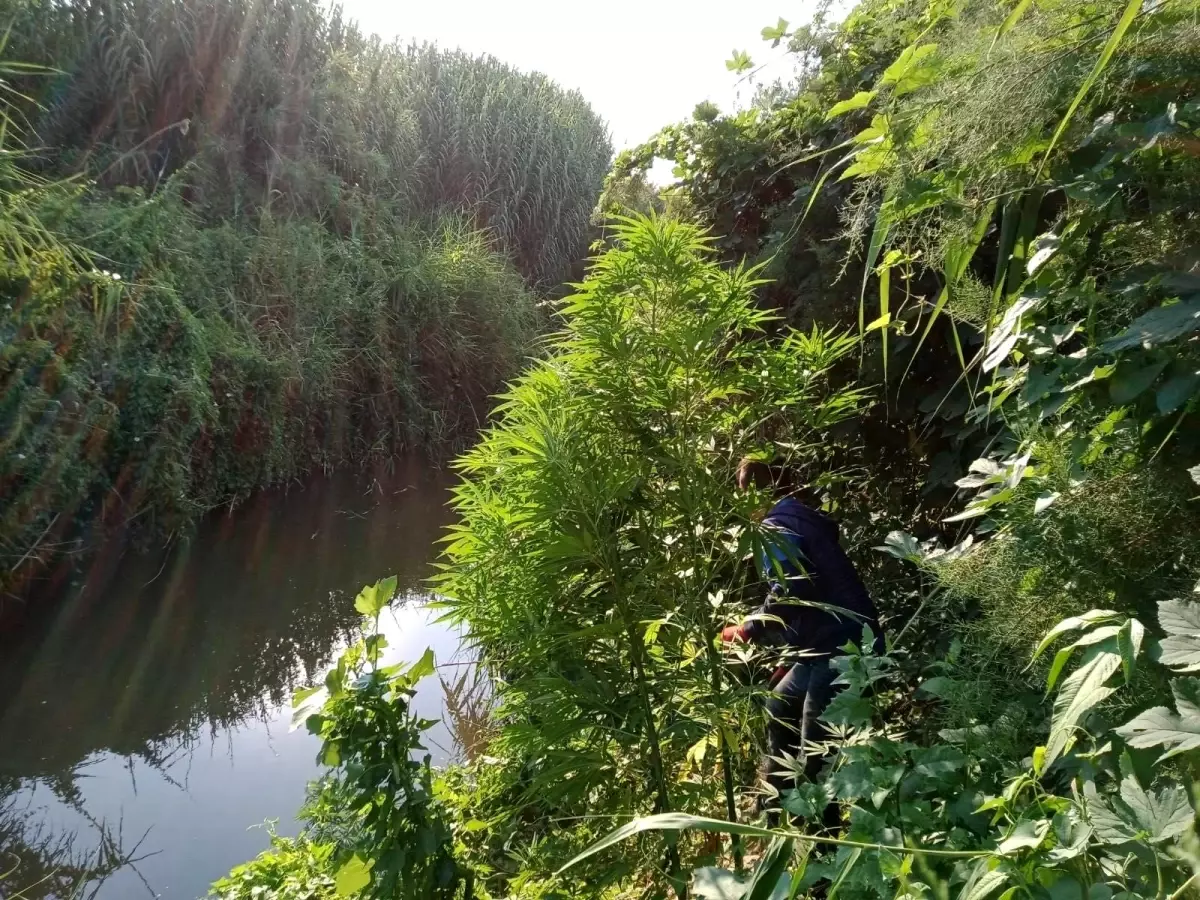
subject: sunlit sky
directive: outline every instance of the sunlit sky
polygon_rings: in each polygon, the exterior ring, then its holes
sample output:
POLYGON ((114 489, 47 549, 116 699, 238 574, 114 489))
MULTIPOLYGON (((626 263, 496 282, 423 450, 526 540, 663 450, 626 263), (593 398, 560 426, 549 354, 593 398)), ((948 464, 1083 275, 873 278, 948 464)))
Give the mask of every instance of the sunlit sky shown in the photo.
POLYGON ((642 142, 664 125, 689 117, 696 103, 708 99, 725 109, 750 101, 754 87, 727 71, 724 62, 735 48, 749 50, 756 63, 772 61, 760 77, 772 80, 789 72, 781 49, 772 51, 759 32, 782 16, 794 24, 809 21, 813 0, 611 0, 583 3, 573 0, 423 0, 417 4, 392 0, 344 0, 345 15, 381 37, 434 42, 445 48, 489 53, 522 69, 542 71, 565 87, 578 89, 609 124, 616 149, 642 142))

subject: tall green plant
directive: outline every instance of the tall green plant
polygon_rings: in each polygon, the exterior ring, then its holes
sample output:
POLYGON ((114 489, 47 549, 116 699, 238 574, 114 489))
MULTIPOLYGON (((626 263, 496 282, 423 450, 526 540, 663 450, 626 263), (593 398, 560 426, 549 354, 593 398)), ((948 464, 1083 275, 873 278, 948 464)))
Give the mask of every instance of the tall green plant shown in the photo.
MULTIPOLYGON (((784 452, 798 465, 817 461, 830 451, 829 428, 856 412, 862 391, 828 389, 828 372, 855 347, 848 337, 822 332, 767 334, 772 318, 754 306, 755 271, 719 268, 709 241, 696 227, 664 219, 626 220, 615 228, 616 247, 595 260, 588 278, 560 307, 564 329, 551 343, 550 354, 503 395, 499 421, 458 464, 466 477, 454 500, 461 519, 448 540, 446 570, 439 582, 452 618, 467 625, 472 641, 496 679, 501 729, 491 751, 524 766, 524 800, 547 816, 593 815, 608 810, 711 810, 735 819, 736 759, 744 734, 747 691, 729 686, 713 636, 743 602, 754 581, 739 562, 764 540, 751 515, 763 497, 735 492, 734 471, 743 454, 784 452)), ((666 863, 677 879, 678 852, 668 845, 666 863)))

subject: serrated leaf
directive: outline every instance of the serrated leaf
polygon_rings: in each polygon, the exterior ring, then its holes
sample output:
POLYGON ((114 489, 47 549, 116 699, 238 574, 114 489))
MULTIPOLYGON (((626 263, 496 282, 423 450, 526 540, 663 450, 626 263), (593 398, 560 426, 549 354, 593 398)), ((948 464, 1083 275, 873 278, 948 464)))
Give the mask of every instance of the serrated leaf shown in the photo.
POLYGON ((1183 301, 1155 309, 1140 316, 1120 335, 1105 342, 1101 347, 1101 351, 1112 352, 1138 347, 1149 348, 1169 342, 1200 328, 1200 295, 1183 301))
POLYGON ((1190 828, 1194 819, 1194 812, 1187 798, 1187 793, 1181 786, 1175 785, 1153 792, 1143 789, 1135 777, 1127 776, 1121 783, 1120 796, 1132 812, 1137 825, 1150 843, 1160 843, 1180 836, 1190 828))
POLYGON ((740 73, 752 68, 753 63, 748 53, 745 51, 734 50, 730 59, 725 62, 726 67, 729 72, 740 73))
POLYGON ((877 94, 875 90, 869 91, 859 91, 852 97, 834 104, 827 112, 825 118, 830 120, 848 112, 868 106, 877 94))
POLYGON ((984 900, 1007 881, 1007 873, 998 869, 987 869, 988 861, 984 859, 977 863, 972 875, 964 886, 959 895, 959 900, 984 900))
POLYGON ((902 560, 919 561, 922 557, 920 543, 913 535, 900 531, 891 531, 887 536, 883 545, 873 548, 902 560))
POLYGON ((1178 599, 1159 602, 1158 607, 1158 618, 1160 626, 1168 635, 1160 643, 1162 653, 1159 661, 1176 671, 1187 672, 1200 671, 1200 603, 1178 599))
POLYGON ((1155 843, 1161 843, 1181 836, 1193 825, 1194 812, 1188 800, 1186 791, 1178 785, 1172 785, 1155 792, 1148 791, 1141 786, 1136 777, 1131 774, 1122 779, 1118 794, 1100 795, 1090 781, 1085 787, 1088 814, 1098 839, 1103 843, 1116 844, 1139 840, 1155 843))
POLYGON ((791 814, 809 820, 819 820, 827 807, 833 799, 833 792, 823 783, 802 782, 795 788, 787 792, 782 801, 783 808, 791 814))
POLYGON ((1115 641, 1111 639, 1104 643, 1093 646, 1085 657, 1083 664, 1064 681, 1055 699, 1051 730, 1047 743, 1046 765, 1050 764, 1065 751, 1073 736, 1075 729, 1083 716, 1113 693, 1115 689, 1107 685, 1107 681, 1121 666, 1121 656, 1109 648, 1115 646, 1115 641))
POLYGON ((1171 757, 1200 747, 1200 679, 1193 677, 1172 679, 1171 686, 1176 705, 1177 712, 1163 706, 1151 708, 1140 713, 1115 731, 1133 748, 1166 747, 1166 752, 1159 758, 1160 762, 1171 757))

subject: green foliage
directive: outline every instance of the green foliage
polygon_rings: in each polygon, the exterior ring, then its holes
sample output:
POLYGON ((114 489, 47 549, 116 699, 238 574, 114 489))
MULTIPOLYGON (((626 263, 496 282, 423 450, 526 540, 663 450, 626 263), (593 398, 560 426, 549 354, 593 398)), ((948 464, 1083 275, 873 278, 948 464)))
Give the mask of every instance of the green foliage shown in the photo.
POLYGON ((49 168, 87 171, 106 184, 137 184, 151 191, 176 171, 184 175, 193 198, 205 214, 223 219, 258 211, 315 218, 343 235, 355 235, 376 201, 407 222, 428 220, 448 211, 486 229, 532 283, 555 289, 584 253, 589 216, 611 154, 606 128, 578 93, 565 91, 540 74, 523 74, 492 58, 391 43, 367 35, 315 0, 113 0, 60 3, 24 0, 11 8, 12 36, 7 52, 14 58, 53 67, 63 75, 22 86, 45 104, 43 110, 27 110, 38 145, 56 149, 44 162, 49 168))
MULTIPOLYGON (((1131 667, 1141 650, 1140 626, 1132 619, 1110 629, 1111 613, 1094 612, 1060 624, 1042 641, 1045 647, 1062 634, 1091 627, 1077 643, 1089 646, 1086 656, 1059 689, 1049 745, 1036 748, 1022 765, 990 756, 986 736, 943 732, 940 741, 925 747, 903 738, 884 723, 898 686, 896 661, 853 654, 838 661, 845 693, 863 703, 865 713, 842 733, 839 753, 817 783, 800 785, 785 802, 785 809, 812 820, 830 799, 838 802, 846 828, 844 837, 793 828, 768 829, 682 815, 663 815, 633 820, 582 852, 569 867, 645 830, 697 829, 769 837, 773 842, 748 880, 722 870, 696 869, 693 884, 698 896, 735 897, 768 896, 756 887, 767 881, 781 897, 802 895, 826 881, 829 893, 853 897, 946 897, 951 889, 963 898, 985 898, 1003 889, 1001 896, 1177 897, 1194 881, 1195 812, 1182 785, 1137 774, 1130 750, 1113 743, 1131 727, 1117 728, 1111 741, 1103 725, 1090 732, 1079 725, 1102 699, 1096 690, 1127 658, 1131 667), (1056 749, 1056 733, 1070 731, 1069 739, 1056 749), (1136 635, 1123 654, 1120 634, 1136 635), (812 792, 819 798, 814 806, 805 799, 812 792)), ((1162 605, 1160 619, 1173 629, 1183 607, 1162 605)), ((1198 625, 1189 621, 1186 634, 1194 637, 1198 625)))
POLYGON ((330 900, 346 894, 335 887, 335 879, 330 873, 330 858, 334 849, 332 845, 315 843, 304 836, 297 838, 282 838, 271 833, 271 848, 251 861, 235 867, 230 874, 214 883, 208 896, 214 900, 257 900, 264 897, 273 900, 330 900))
MULTIPOLYGON (((562 305, 564 331, 551 342, 551 353, 504 394, 499 421, 459 463, 467 478, 455 495, 460 522, 452 531, 439 591, 496 678, 500 729, 488 752, 521 772, 517 798, 488 825, 502 834, 524 816, 528 842, 546 836, 550 819, 621 810, 719 809, 734 818, 734 761, 748 723, 748 690, 729 686, 713 638, 752 583, 739 560, 766 539, 750 514, 765 498, 735 491, 734 474, 740 456, 780 449, 799 465, 814 463, 830 450, 829 429, 855 412, 862 392, 829 390, 828 373, 855 345, 836 333, 765 332, 771 318, 753 306, 754 271, 718 267, 709 241, 696 228, 672 221, 639 219, 617 226, 617 246, 596 260, 588 278, 562 305)), ((646 845, 626 867, 585 873, 593 892, 652 861, 664 848, 646 845)), ((677 864, 676 848, 667 847, 668 875, 677 864)))

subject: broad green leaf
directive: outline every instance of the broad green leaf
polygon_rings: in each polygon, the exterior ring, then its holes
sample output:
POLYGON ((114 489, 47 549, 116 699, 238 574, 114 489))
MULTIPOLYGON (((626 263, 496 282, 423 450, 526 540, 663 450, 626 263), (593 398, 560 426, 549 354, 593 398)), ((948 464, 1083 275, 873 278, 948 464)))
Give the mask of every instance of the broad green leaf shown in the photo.
POLYGON ((1200 328, 1200 296, 1194 296, 1189 299, 1149 311, 1138 318, 1120 335, 1105 342, 1100 349, 1106 352, 1115 352, 1139 347, 1150 348, 1164 344, 1200 328))
POLYGON ((1055 700, 1051 729, 1047 744, 1046 765, 1051 764, 1065 751, 1080 720, 1092 709, 1113 693, 1115 689, 1107 685, 1108 679, 1121 667, 1121 655, 1108 648, 1115 646, 1115 641, 1111 639, 1103 643, 1093 646, 1085 657, 1083 664, 1064 681, 1055 700))
POLYGON ((1178 599, 1159 602, 1158 607, 1158 618, 1160 626, 1167 635, 1160 643, 1162 653, 1160 660, 1163 664, 1182 672, 1200 671, 1200 603, 1178 599))
POLYGON ((1180 677, 1172 680, 1171 685, 1177 712, 1163 706, 1151 708, 1140 713, 1116 731, 1130 746, 1136 748, 1165 747, 1166 751, 1160 758, 1160 762, 1171 757, 1200 747, 1200 679, 1193 677, 1180 677))
POLYGON ((869 105, 876 95, 876 91, 859 91, 852 97, 834 104, 826 114, 826 119, 830 120, 851 111, 863 108, 869 105))
POLYGON ((1143 0, 1129 0, 1122 15, 1100 54, 1093 68, 1077 92, 1062 119, 1057 127, 1035 176, 1035 180, 1040 180, 1042 173, 1054 150, 1078 108, 1095 82, 1107 67, 1119 44, 1141 8, 1143 0))
POLYGON ((355 609, 364 616, 371 617, 378 616, 395 595, 398 583, 397 576, 390 576, 362 589, 355 600, 355 609))
POLYGON ((1053 234, 1044 234, 1035 240, 1030 247, 1034 251, 1027 261, 1027 273, 1032 276, 1058 251, 1062 242, 1060 236, 1053 234))
POLYGON ((928 78, 933 74, 933 67, 925 61, 937 51, 937 44, 927 44, 919 46, 910 46, 905 48, 900 55, 885 71, 879 82, 885 85, 895 85, 894 90, 899 94, 907 93, 928 82, 928 78))
POLYGON ((1079 616, 1073 616, 1062 620, 1050 629, 1040 642, 1031 659, 1036 660, 1057 638, 1070 631, 1114 621, 1120 617, 1120 613, 1110 610, 1092 610, 1079 616))
POLYGON ((1178 409, 1190 400, 1200 389, 1200 372, 1188 372, 1170 377, 1158 390, 1156 394, 1156 407, 1161 414, 1166 415, 1178 409))
POLYGON ((1010 855, 1024 849, 1038 848, 1048 833, 1051 825, 1049 820, 1044 819, 1035 821, 1026 820, 1018 823, 1006 837, 998 844, 997 849, 1001 854, 1010 855))
POLYGON ((863 698, 859 692, 854 690, 844 690, 835 696, 819 718, 836 726, 862 727, 871 724, 873 716, 873 707, 869 700, 863 698))
POLYGON ((790 883, 786 871, 792 857, 794 846, 794 839, 777 835, 772 841, 758 863, 747 884, 744 900, 771 900, 776 896, 783 880, 783 895, 785 896, 790 883))
POLYGON ((789 24, 787 20, 779 18, 776 25, 764 27, 761 31, 761 35, 764 41, 772 41, 774 46, 778 46, 779 43, 787 34, 789 24))
POLYGON ((996 869, 988 869, 988 860, 982 860, 976 864, 971 876, 964 885, 959 895, 959 900, 985 900, 997 889, 1007 881, 1007 874, 1003 871, 996 869))
POLYGON ((1034 510, 1035 516, 1041 513, 1055 503, 1060 496, 1060 492, 1043 492, 1036 498, 1034 510))
POLYGON ((814 820, 819 820, 827 806, 833 799, 833 792, 823 783, 802 782, 793 789, 787 792, 782 801, 783 808, 788 812, 803 819, 814 820))
POLYGON ((1129 403, 1151 387, 1165 369, 1168 362, 1162 361, 1142 366, 1125 363, 1119 366, 1109 382, 1109 394, 1112 401, 1120 406, 1129 403))
POLYGON ((427 648, 422 656, 408 669, 406 673, 410 679, 414 682, 431 674, 435 671, 435 657, 432 648, 427 648))
POLYGON ((919 561, 922 557, 920 542, 913 535, 900 531, 891 531, 887 536, 883 545, 872 548, 899 559, 914 562, 919 561))
POLYGON ((335 876, 335 889, 339 897, 353 896, 369 885, 371 879, 370 866, 360 855, 356 854, 339 867, 335 876))
POLYGON ((955 692, 962 688, 957 681, 948 676, 935 676, 924 681, 918 687, 916 693, 920 695, 932 696, 941 699, 948 699, 954 696, 955 692))
POLYGON ((1183 787, 1172 785, 1155 792, 1145 790, 1133 775, 1128 775, 1122 780, 1118 794, 1100 795, 1091 781, 1085 785, 1088 817, 1094 827, 1096 836, 1102 843, 1119 844, 1137 840, 1160 843, 1179 837, 1192 827, 1194 813, 1183 787))
POLYGON ((307 722, 308 718, 323 708, 329 695, 328 690, 324 687, 312 687, 297 692, 293 699, 293 710, 290 723, 289 733, 295 731, 307 722))

